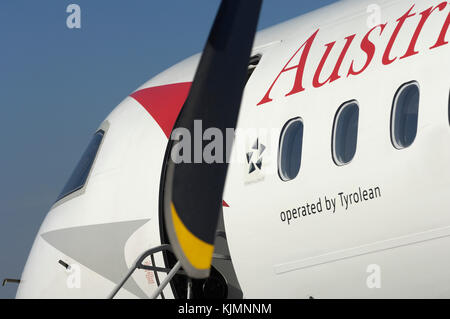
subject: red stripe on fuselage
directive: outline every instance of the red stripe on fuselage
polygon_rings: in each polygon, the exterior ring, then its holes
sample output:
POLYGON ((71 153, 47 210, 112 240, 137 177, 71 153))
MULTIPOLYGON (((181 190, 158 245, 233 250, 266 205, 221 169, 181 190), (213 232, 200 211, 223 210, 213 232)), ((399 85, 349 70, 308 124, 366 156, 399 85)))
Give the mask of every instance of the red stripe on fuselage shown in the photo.
POLYGON ((134 92, 131 96, 143 106, 155 120, 161 128, 168 139, 170 135, 176 120, 187 97, 191 86, 191 82, 182 82, 184 83, 179 83, 147 88, 134 92))
MULTIPOLYGON (((184 83, 179 83, 147 88, 135 92, 130 96, 142 105, 158 124, 160 126, 167 138, 169 138, 178 116, 188 95, 192 82, 182 82, 184 83)), ((223 207, 229 207, 229 205, 224 201, 222 202, 223 207)))

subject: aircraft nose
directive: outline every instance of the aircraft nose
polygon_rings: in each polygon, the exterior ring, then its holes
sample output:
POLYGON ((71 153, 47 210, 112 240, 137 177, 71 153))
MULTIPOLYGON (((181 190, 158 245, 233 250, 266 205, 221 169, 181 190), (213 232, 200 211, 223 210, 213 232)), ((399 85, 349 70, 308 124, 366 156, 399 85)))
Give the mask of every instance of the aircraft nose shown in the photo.
MULTIPOLYGON (((160 181, 166 147, 168 141, 165 129, 174 120, 163 111, 156 121, 152 115, 156 112, 156 104, 146 105, 154 112, 149 114, 148 110, 134 98, 128 97, 110 114, 94 135, 95 144, 91 142, 70 179, 67 187, 48 214, 41 228, 29 257, 22 277, 27 279, 21 286, 18 297, 35 298, 43 297, 86 297, 105 298, 124 277, 142 253, 151 248, 161 244, 159 212, 160 181), (68 265, 78 264, 82 273, 82 287, 78 296, 75 290, 68 290, 66 286, 67 274, 59 259, 68 265), (102 138, 96 139, 100 130, 102 138)), ((155 283, 147 278, 145 272, 139 270, 127 283, 117 297, 147 297, 153 291, 155 283)), ((157 97, 139 92, 137 99, 149 101, 157 97)), ((167 95, 157 89, 149 91, 161 94, 159 98, 167 95)), ((160 267, 164 267, 162 256, 156 261, 160 267)), ((172 96, 171 103, 177 99, 172 96)))
MULTIPOLYGON (((49 230, 45 225, 36 239, 26 265, 16 298, 107 298, 116 286, 120 284, 141 254, 149 248, 158 244, 158 226, 150 220, 145 219, 101 224, 94 224, 49 230)), ((136 271, 123 286, 117 297, 130 298, 148 298, 157 287, 155 282, 150 281, 146 272, 136 271)), ((155 256, 155 264, 161 267, 165 266, 162 256, 155 256)))

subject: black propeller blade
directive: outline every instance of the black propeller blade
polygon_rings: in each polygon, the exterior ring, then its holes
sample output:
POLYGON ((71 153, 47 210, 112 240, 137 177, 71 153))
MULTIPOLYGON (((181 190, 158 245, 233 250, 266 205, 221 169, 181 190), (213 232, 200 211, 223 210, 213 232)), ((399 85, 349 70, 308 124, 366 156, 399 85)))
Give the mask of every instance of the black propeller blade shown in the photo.
MULTIPOLYGON (((175 125, 174 130, 185 127, 194 137, 194 120, 201 120, 203 130, 210 128, 218 128, 224 137, 227 128, 235 128, 237 121, 243 92, 247 77, 248 65, 262 2, 262 0, 222 0, 219 10, 205 47, 188 96, 175 125)), ((228 165, 224 151, 222 161, 207 163, 203 160, 199 163, 178 162, 171 154, 167 164, 164 191, 164 211, 167 231, 176 256, 189 276, 195 278, 205 278, 209 276, 213 253, 216 230, 222 204, 222 198, 228 165)), ((226 142, 223 138, 222 145, 226 151, 226 142)))

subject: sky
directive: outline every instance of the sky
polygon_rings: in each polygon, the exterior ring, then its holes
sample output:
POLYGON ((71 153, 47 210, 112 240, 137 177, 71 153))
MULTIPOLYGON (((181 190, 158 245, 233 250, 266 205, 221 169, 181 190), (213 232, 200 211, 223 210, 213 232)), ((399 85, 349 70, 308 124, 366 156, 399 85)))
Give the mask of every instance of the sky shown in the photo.
MULTIPOLYGON (((110 112, 127 96, 145 82, 170 66, 202 50, 219 5, 220 0, 130 0, 126 1, 86 0, 0 0, 0 219, 0 278, 20 278, 26 260, 40 225, 71 173, 93 133, 110 112), (81 6, 81 29, 69 29, 66 24, 67 17, 66 8, 71 3, 81 6)), ((336 0, 264 0, 258 29, 262 29, 334 2, 336 0)), ((0 288, 0 298, 14 298, 17 286, 11 284, 0 288)))

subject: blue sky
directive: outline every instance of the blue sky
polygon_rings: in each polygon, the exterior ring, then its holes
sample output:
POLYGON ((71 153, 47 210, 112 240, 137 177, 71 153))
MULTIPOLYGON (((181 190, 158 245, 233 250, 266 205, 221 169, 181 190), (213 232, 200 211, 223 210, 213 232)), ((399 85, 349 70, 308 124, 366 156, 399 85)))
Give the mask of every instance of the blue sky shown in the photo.
MULTIPOLYGON (((127 1, 57 0, 1 0, 0 5, 0 215, 0 278, 19 278, 35 236, 44 217, 64 185, 96 128, 116 105, 134 90, 153 76, 179 61, 202 50, 220 1, 216 0, 131 0, 127 1), (66 7, 72 3, 78 4, 81 8, 81 30, 68 29, 66 25, 66 7)), ((265 28, 331 3, 336 0, 265 0, 260 18, 259 29, 265 28)), ((16 285, 0 288, 0 298, 15 297, 16 285)))

